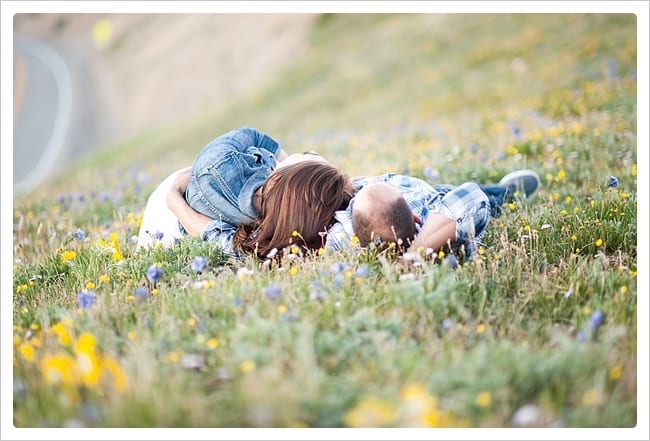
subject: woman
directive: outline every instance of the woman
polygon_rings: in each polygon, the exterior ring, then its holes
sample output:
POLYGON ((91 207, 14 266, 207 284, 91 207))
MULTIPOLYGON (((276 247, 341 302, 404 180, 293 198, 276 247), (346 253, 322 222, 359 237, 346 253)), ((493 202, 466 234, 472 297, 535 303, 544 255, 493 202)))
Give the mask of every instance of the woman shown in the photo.
POLYGON ((272 249, 280 250, 292 243, 306 249, 316 249, 324 245, 322 235, 333 222, 334 213, 348 205, 354 190, 350 178, 318 155, 311 153, 288 156, 273 139, 255 129, 239 128, 220 136, 204 147, 197 157, 192 167, 179 170, 166 178, 152 194, 147 203, 139 236, 138 247, 147 246, 160 239, 166 246, 186 234, 200 236, 204 239, 218 242, 224 251, 234 256, 244 253, 265 257, 272 249))

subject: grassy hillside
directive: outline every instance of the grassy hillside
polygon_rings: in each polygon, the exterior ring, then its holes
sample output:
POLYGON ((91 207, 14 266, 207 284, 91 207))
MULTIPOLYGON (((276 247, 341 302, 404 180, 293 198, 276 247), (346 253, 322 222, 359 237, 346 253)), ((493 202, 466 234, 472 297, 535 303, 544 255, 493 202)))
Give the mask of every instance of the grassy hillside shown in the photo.
POLYGON ((637 420, 637 270, 636 19, 631 14, 511 15, 347 14, 322 16, 312 34, 310 51, 286 70, 227 109, 191 118, 147 133, 74 164, 53 183, 14 203, 14 422, 17 427, 80 425, 104 427, 410 427, 635 427, 637 420), (351 250, 334 255, 293 257, 271 267, 254 261, 228 262, 212 244, 189 239, 172 248, 135 252, 133 240, 148 195, 163 176, 189 162, 206 142, 240 124, 256 127, 278 138, 289 151, 317 150, 352 175, 397 171, 437 183, 494 182, 511 170, 530 167, 542 177, 543 187, 531 202, 506 205, 503 216, 492 221, 476 258, 453 267, 443 254, 408 270, 398 268, 383 256, 351 250), (196 257, 206 257, 210 265, 199 274, 191 268, 196 257), (154 282, 145 275, 152 266, 163 269, 154 282))

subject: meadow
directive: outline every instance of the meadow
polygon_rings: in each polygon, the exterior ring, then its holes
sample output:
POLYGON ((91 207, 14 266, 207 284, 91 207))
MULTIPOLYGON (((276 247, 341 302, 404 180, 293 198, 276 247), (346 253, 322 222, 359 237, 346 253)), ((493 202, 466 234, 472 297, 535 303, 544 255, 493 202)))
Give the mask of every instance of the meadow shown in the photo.
POLYGON ((458 14, 331 14, 322 16, 312 32, 309 52, 266 84, 228 107, 150 131, 74 163, 57 179, 28 196, 13 198, 13 414, 15 427, 635 427, 637 423, 637 129, 636 18, 630 14, 458 14), (495 182, 512 169, 535 169, 543 186, 531 201, 507 204, 501 217, 493 219, 473 260, 454 259, 443 253, 431 255, 408 267, 397 267, 388 255, 354 248, 339 253, 291 254, 276 263, 253 259, 229 260, 213 244, 189 238, 171 246, 136 251, 134 242, 148 193, 178 165, 188 164, 205 143, 232 127, 253 126, 282 141, 288 151, 316 150, 352 175, 398 172, 436 183, 495 182))

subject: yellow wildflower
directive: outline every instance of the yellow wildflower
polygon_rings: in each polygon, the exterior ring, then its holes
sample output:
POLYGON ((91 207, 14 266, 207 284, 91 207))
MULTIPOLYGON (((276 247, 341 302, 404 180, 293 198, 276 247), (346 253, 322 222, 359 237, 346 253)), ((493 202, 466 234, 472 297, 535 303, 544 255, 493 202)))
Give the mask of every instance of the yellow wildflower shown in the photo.
POLYGON ((62 259, 65 261, 69 261, 73 260, 76 256, 77 253, 75 251, 71 250, 65 250, 61 255, 62 259))
POLYGON ((474 402, 476 406, 483 408, 489 407, 491 404, 491 395, 489 391, 481 391, 475 398, 474 402))

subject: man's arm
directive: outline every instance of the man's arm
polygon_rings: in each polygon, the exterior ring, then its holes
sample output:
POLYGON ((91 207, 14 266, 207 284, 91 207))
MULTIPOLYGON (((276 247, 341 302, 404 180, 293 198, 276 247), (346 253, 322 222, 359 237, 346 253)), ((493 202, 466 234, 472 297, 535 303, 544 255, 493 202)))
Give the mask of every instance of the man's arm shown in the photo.
POLYGON ((189 235, 202 237, 205 230, 208 224, 212 219, 196 211, 190 207, 184 197, 184 192, 187 187, 191 173, 191 166, 180 172, 172 184, 166 196, 167 205, 183 226, 189 235))
POLYGON ((410 252, 415 252, 422 246, 424 249, 431 248, 436 251, 440 250, 443 246, 453 244, 456 237, 456 222, 443 214, 435 213, 430 213, 424 223, 419 233, 417 234, 408 250, 410 252))

